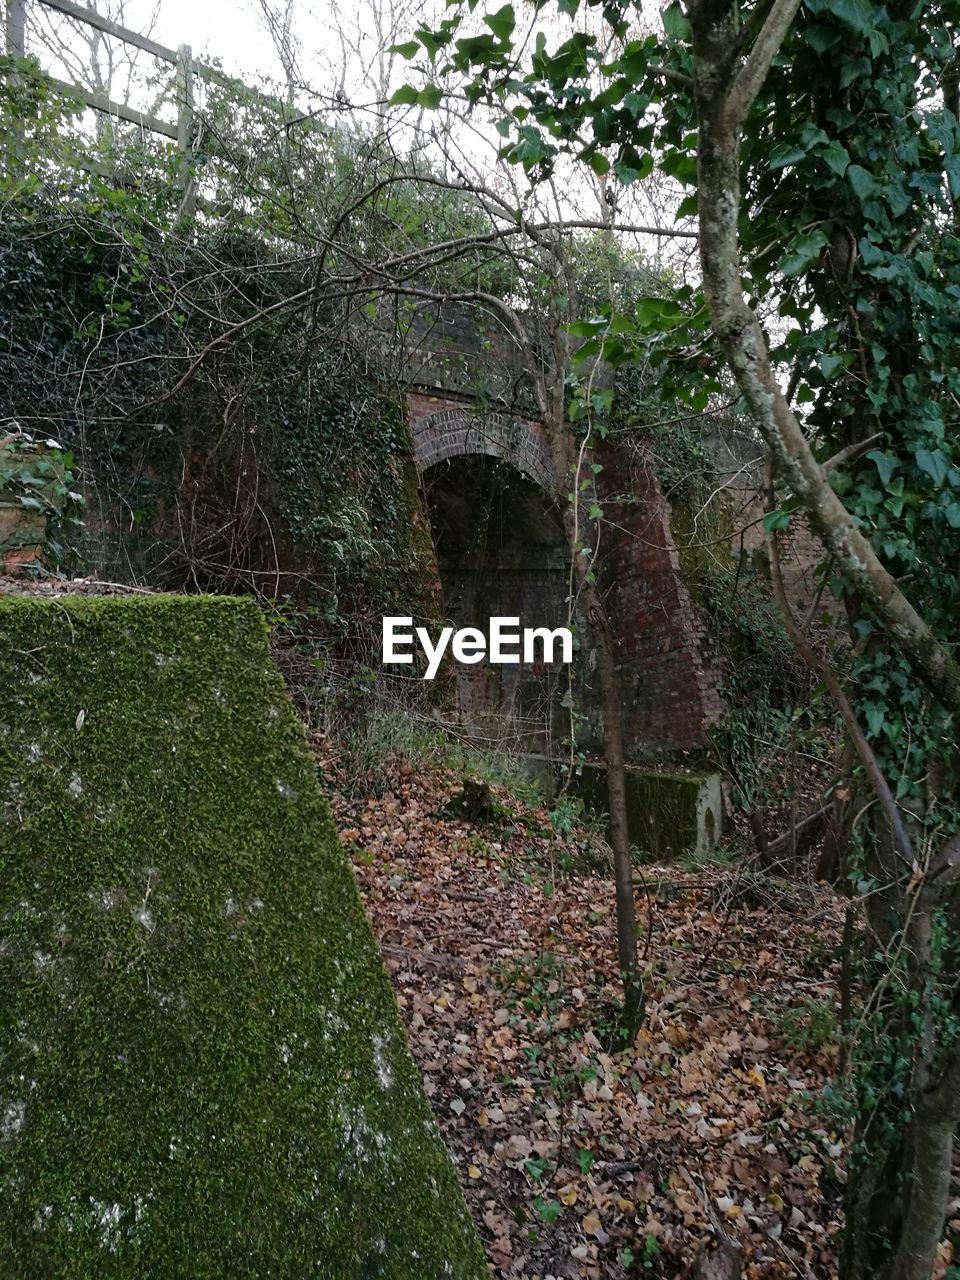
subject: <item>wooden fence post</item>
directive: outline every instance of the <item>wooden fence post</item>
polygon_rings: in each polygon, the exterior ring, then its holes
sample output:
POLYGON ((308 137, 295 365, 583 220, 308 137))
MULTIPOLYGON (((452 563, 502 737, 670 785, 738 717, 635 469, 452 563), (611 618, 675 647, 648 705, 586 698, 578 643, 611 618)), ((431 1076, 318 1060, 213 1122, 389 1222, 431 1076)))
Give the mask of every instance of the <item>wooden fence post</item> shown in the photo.
POLYGON ((190 217, 195 212, 196 198, 195 182, 191 171, 195 116, 194 111, 194 71, 191 45, 181 44, 177 50, 175 90, 177 109, 177 145, 180 158, 179 167, 181 191, 180 217, 190 217))
MULTIPOLYGON (((5 48, 8 56, 16 58, 25 57, 25 41, 26 0, 6 0, 5 11, 5 48)), ((24 149, 25 130, 22 119, 16 118, 13 123, 8 143, 3 147, 4 166, 9 172, 13 172, 16 165, 22 157, 24 149)))
POLYGON ((25 57, 25 28, 26 0, 6 0, 6 51, 9 57, 25 57))

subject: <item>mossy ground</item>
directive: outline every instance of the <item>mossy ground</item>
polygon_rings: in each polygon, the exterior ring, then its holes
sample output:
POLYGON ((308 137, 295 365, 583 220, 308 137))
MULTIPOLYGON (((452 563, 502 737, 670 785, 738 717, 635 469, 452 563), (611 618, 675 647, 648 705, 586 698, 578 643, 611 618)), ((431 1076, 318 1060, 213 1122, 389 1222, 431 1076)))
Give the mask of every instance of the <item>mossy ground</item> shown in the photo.
POLYGON ((249 601, 194 597, 10 599, 0 599, 0 1265, 4 1277, 374 1277, 465 1280, 487 1274, 481 1251, 407 1049, 390 988, 291 707, 269 662, 262 619, 249 601))

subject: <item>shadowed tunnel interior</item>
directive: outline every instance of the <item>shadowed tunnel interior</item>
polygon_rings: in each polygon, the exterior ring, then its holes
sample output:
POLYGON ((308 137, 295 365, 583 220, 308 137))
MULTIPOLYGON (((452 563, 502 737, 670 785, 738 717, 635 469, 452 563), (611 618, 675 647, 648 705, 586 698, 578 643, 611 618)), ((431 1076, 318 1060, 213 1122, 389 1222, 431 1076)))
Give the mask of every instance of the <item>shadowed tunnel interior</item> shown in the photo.
MULTIPOLYGON (((475 627, 487 634, 491 616, 520 617, 520 627, 567 626, 568 575, 564 535, 558 511, 546 493, 508 464, 488 456, 467 456, 441 462, 424 472, 423 483, 441 580, 445 616, 454 627, 475 627)), ((548 667, 541 662, 493 665, 485 661, 475 665, 455 664, 458 702, 462 718, 473 729, 512 739, 530 750, 547 750, 569 734, 569 714, 562 704, 568 689, 568 669, 560 662, 548 667)))

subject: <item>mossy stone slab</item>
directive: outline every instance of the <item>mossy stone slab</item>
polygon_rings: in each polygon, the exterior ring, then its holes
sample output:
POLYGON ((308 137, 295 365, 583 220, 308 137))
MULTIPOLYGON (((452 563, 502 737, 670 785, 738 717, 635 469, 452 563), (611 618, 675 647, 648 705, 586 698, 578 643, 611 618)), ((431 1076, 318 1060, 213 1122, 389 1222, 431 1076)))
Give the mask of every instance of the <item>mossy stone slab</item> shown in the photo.
MULTIPOLYGON (((703 855, 713 851, 722 832, 723 806, 720 774, 646 768, 628 764, 625 769, 626 814, 629 840, 646 856, 659 860, 668 860, 692 853, 703 855)), ((569 790, 594 812, 604 814, 608 811, 608 786, 606 766, 601 762, 587 761, 569 783, 569 790)), ((528 755, 524 758, 532 775, 549 787, 562 775, 560 763, 543 756, 528 755)))
POLYGON ((251 601, 205 597, 40 598, 0 596, 0 1272, 4 1277, 151 1278, 296 1277, 472 1280, 489 1272, 407 1046, 392 993, 295 715, 268 655, 264 622, 251 601))

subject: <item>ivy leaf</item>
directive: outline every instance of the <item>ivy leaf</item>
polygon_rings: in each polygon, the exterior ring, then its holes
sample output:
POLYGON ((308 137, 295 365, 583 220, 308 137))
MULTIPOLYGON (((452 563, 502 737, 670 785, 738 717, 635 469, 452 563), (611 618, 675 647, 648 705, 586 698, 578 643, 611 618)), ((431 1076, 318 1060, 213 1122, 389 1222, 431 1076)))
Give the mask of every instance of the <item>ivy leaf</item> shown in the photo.
POLYGON ((513 5, 508 3, 494 13, 485 15, 484 21, 498 38, 505 41, 509 39, 515 29, 515 14, 513 5))
POLYGON ((941 487, 946 479, 948 471, 947 462, 940 450, 931 451, 926 449, 918 449, 915 454, 915 458, 918 468, 932 479, 936 487, 941 487))
POLYGON ((868 34, 874 25, 875 7, 869 0, 828 0, 826 7, 839 19, 859 34, 864 35, 868 34))
POLYGON ((626 186, 637 180, 649 175, 652 168, 652 157, 645 155, 642 159, 642 168, 636 168, 619 160, 614 163, 614 172, 622 184, 626 186))
POLYGON ((868 703, 864 709, 864 713, 871 736, 876 737, 884 723, 885 715, 885 710, 882 704, 874 703, 868 703))
POLYGON ((844 146, 836 140, 832 140, 820 150, 820 154, 830 167, 839 177, 843 177, 850 163, 849 154, 844 146))
POLYGON ((665 33, 673 39, 682 42, 688 41, 691 37, 691 30, 689 22, 683 13, 678 3, 672 3, 662 11, 661 18, 665 33))
POLYGON ((695 185, 697 178, 697 164, 695 156, 681 151, 668 151, 663 153, 661 164, 663 171, 684 185, 695 185))
POLYGON ((889 486, 893 473, 900 464, 899 459, 878 450, 873 450, 866 454, 867 458, 875 463, 880 474, 881 481, 885 487, 889 486))
POLYGON ((429 26, 422 25, 416 29, 415 34, 429 56, 433 62, 438 52, 450 43, 452 29, 456 24, 449 19, 441 23, 438 30, 431 30, 429 26))
POLYGON ((392 95, 389 101, 389 105, 414 105, 418 103, 419 97, 419 91, 413 85, 403 85, 392 95))
POLYGON ((779 509, 766 513, 763 520, 763 525, 764 531, 768 533, 777 530, 782 530, 788 528, 791 517, 791 513, 782 509, 779 509))
POLYGON ((793 144, 784 143, 773 147, 770 154, 768 165, 771 170, 776 170, 797 163, 805 158, 806 153, 804 149, 793 144))
POLYGON ((698 211, 698 197, 695 193, 684 197, 676 211, 676 220, 686 217, 696 215, 698 211))
POLYGON ((683 313, 674 300, 655 297, 647 297, 636 300, 636 316, 637 324, 642 328, 649 328, 654 325, 662 329, 677 325, 683 318, 683 313))
POLYGON ((492 35, 484 35, 459 39, 455 42, 459 58, 468 64, 475 63, 482 64, 493 59, 500 52, 495 39, 492 35))
POLYGON ((855 164, 848 167, 847 176, 856 194, 861 200, 865 200, 875 193, 876 185, 872 175, 860 165, 855 164))
POLYGON ((829 241, 824 229, 818 228, 797 237, 794 241, 790 250, 781 262, 782 273, 789 278, 799 275, 816 261, 829 241))
POLYGON ((410 41, 394 45, 388 47, 388 52, 398 54, 408 60, 415 57, 420 47, 419 42, 415 41, 410 41))
POLYGON ((534 1199, 533 1204, 535 1209, 543 1221, 548 1225, 552 1225, 561 1213, 562 1207, 559 1201, 555 1201, 547 1200, 539 1196, 534 1199))
POLYGON ((432 83, 425 86, 420 92, 417 100, 419 105, 423 106, 429 109, 434 109, 439 106, 442 99, 442 91, 438 85, 432 83))
POLYGON ((566 327, 571 335, 579 337, 593 337, 607 328, 607 320, 603 318, 592 318, 573 322, 566 327))
POLYGON ((815 51, 822 54, 837 44, 841 38, 841 34, 834 27, 823 24, 810 25, 804 34, 807 41, 815 51))
MULTIPOLYGON (((599 338, 592 338, 582 344, 573 354, 574 363, 581 364, 591 357, 600 353, 603 348, 603 344, 599 338)), ((574 414, 575 404, 571 406, 570 414, 571 420, 576 420, 574 414)))
POLYGON ((872 267, 884 261, 885 256, 884 252, 864 236, 858 241, 858 246, 861 262, 864 267, 872 267))

